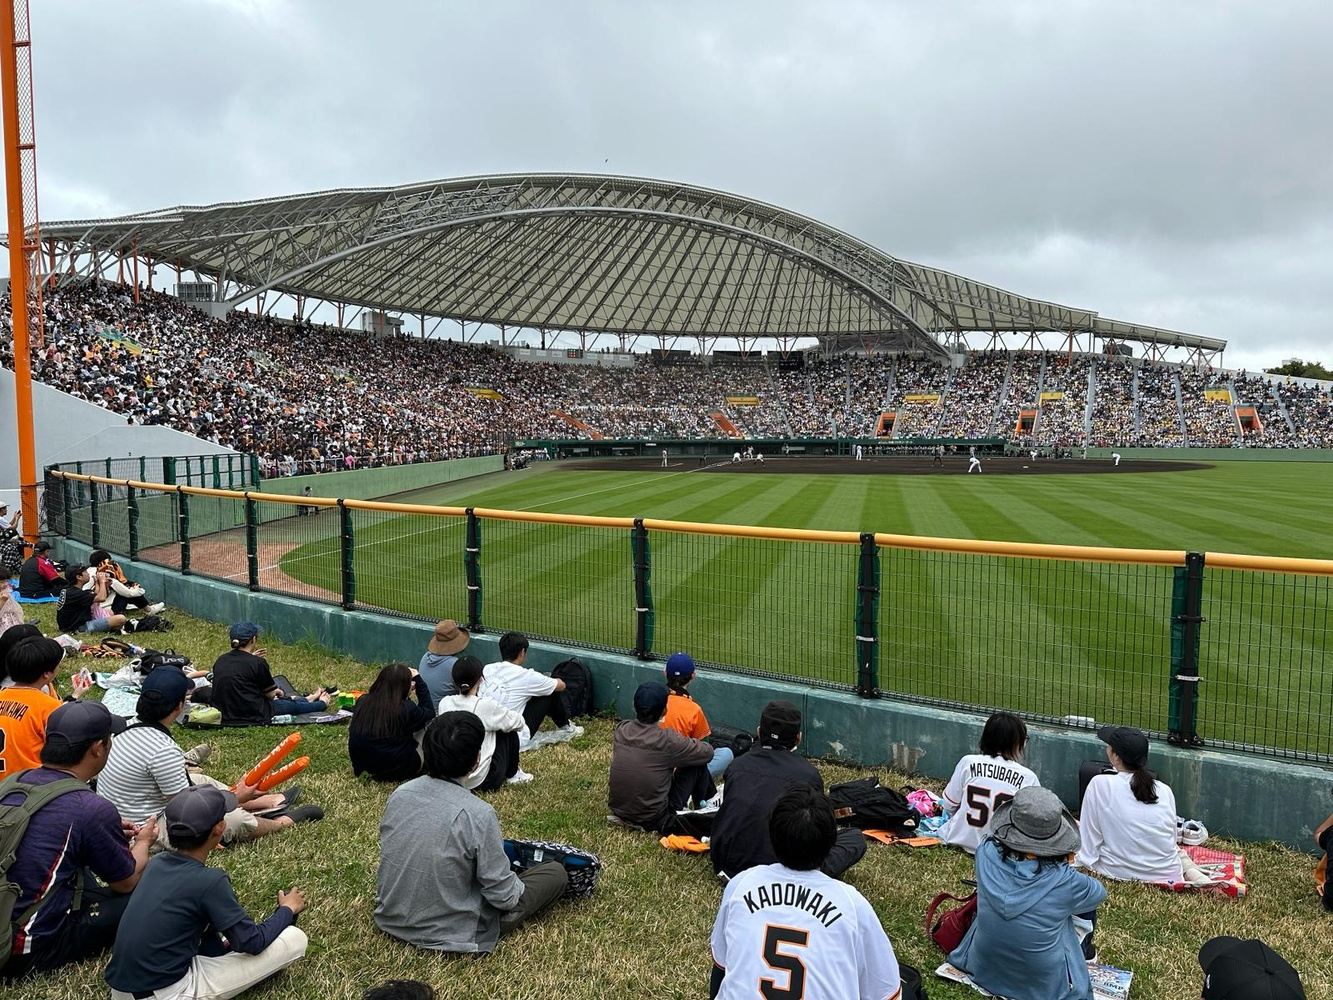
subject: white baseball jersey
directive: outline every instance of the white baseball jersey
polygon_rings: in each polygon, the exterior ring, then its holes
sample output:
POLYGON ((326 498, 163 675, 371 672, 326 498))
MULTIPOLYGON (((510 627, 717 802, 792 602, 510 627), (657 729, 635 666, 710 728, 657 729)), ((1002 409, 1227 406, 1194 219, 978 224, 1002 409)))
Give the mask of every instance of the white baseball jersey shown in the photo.
POLYGON ((939 834, 944 843, 962 848, 972 855, 989 835, 993 813, 1004 802, 1012 798, 1019 788, 1040 786, 1038 776, 1023 764, 1000 757, 992 757, 979 754, 969 754, 960 759, 942 795, 952 815, 939 834))
POLYGON ((712 959, 725 973, 718 1000, 899 1000, 901 993, 899 969, 895 953, 871 905, 857 890, 818 871, 796 871, 777 863, 750 868, 728 882, 711 936, 712 959))

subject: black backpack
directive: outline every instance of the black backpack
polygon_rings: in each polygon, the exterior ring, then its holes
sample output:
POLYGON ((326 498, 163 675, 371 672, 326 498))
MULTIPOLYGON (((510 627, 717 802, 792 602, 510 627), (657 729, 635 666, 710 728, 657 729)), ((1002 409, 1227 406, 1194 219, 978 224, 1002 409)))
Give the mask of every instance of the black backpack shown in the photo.
POLYGON ((174 667, 184 671, 193 667, 190 658, 171 649, 160 651, 150 648, 145 648, 142 654, 130 664, 137 672, 146 675, 158 667, 174 667))
POLYGON ((738 757, 748 752, 753 747, 754 737, 752 733, 735 727, 722 725, 711 726, 711 732, 705 741, 716 748, 730 748, 735 756, 738 757))
POLYGON ((902 991, 901 996, 902 1000, 929 1000, 920 972, 915 968, 900 962, 899 968, 902 991))
POLYGON ((137 620, 133 619, 126 624, 126 629, 132 633, 155 632, 165 632, 174 630, 174 625, 170 620, 155 614, 148 614, 137 620))
POLYGON ((902 835, 915 835, 919 814, 910 806, 902 793, 880 785, 877 777, 871 776, 831 786, 828 790, 828 796, 838 822, 861 829, 881 829, 902 835))
MULTIPOLYGON (((0 783, 0 799, 21 791, 24 797, 19 803, 0 807, 0 929, 0 939, 6 943, 0 950, 0 969, 6 964, 10 956, 14 928, 31 920, 57 885, 53 883, 30 904, 24 912, 16 917, 14 911, 22 888, 7 877, 15 862, 18 850, 33 815, 52 800, 68 793, 88 789, 88 784, 71 777, 40 785, 22 783, 17 780, 23 771, 0 783)), ((82 892, 82 881, 76 884, 73 909, 77 911, 82 892)))
POLYGON ((588 667, 576 658, 570 658, 556 665, 551 672, 551 677, 564 681, 565 687, 562 696, 567 714, 571 718, 593 715, 594 706, 592 677, 588 667))

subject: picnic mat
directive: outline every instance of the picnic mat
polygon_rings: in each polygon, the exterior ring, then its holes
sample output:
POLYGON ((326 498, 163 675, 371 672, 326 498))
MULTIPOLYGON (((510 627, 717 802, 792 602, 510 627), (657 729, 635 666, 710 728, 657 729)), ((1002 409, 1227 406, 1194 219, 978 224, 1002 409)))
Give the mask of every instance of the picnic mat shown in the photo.
POLYGON ((901 836, 890 831, 879 829, 866 829, 862 831, 865 837, 887 845, 897 844, 917 848, 937 846, 941 844, 940 838, 932 836, 901 836))
MULTIPOLYGON (((1088 967, 1095 1000, 1127 1000, 1133 977, 1132 971, 1098 963, 1091 963, 1088 967)), ((934 971, 937 976, 947 980, 967 985, 984 997, 993 997, 997 1000, 1008 1000, 986 990, 975 983, 961 970, 945 962, 934 971)))
POLYGON ((1212 892, 1232 898, 1243 898, 1248 892, 1245 869, 1245 857, 1200 846, 1182 846, 1180 850, 1187 872, 1193 868, 1197 874, 1179 883, 1158 883, 1165 889, 1178 892, 1212 892))

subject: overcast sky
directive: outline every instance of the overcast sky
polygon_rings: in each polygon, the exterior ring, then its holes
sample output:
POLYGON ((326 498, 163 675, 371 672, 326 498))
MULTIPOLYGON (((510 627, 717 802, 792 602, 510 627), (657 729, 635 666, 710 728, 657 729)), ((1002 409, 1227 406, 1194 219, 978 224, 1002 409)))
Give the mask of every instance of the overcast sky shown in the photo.
POLYGON ((1333 275, 1333 4, 1329 2, 940 2, 575 3, 568 1, 471 3, 317 0, 169 0, 122 3, 41 0, 32 9, 42 217, 53 219, 491 172, 570 170, 645 175, 730 190, 816 217, 895 255, 1111 317, 1227 338, 1227 365, 1270 365, 1293 354, 1333 363, 1329 298, 1333 275))

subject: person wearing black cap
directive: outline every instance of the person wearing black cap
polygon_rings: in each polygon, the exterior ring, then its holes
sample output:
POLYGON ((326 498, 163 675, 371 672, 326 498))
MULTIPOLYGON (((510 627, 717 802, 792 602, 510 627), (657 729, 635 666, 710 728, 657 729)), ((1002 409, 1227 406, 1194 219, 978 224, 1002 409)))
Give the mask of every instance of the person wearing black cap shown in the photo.
POLYGON ((646 682, 638 687, 633 697, 636 719, 620 721, 614 729, 610 769, 609 804, 613 818, 624 824, 666 834, 709 835, 714 814, 677 815, 693 800, 697 807, 717 793, 707 767, 714 754, 710 744, 658 726, 667 709, 668 688, 660 682, 646 682))
POLYGON ((49 970, 99 954, 111 945, 129 897, 142 876, 157 829, 152 819, 141 827, 126 827, 113 806, 85 786, 103 770, 114 733, 123 732, 125 724, 98 702, 72 702, 61 706, 48 717, 40 767, 13 775, 0 785, 0 809, 17 806, 24 800, 26 786, 44 786, 72 778, 65 791, 33 814, 20 842, 15 862, 5 876, 19 887, 10 955, 0 975, 7 979, 49 970))
MULTIPOLYGON (((136 711, 139 720, 115 741, 98 782, 97 793, 112 803, 126 822, 142 822, 152 816, 160 816, 170 800, 192 785, 228 786, 196 770, 188 771, 186 756, 170 734, 169 727, 181 716, 192 684, 178 667, 160 666, 143 678, 136 711)), ((294 787, 283 793, 263 794, 242 782, 236 786, 237 807, 227 813, 223 844, 245 842, 287 829, 299 822, 322 819, 324 811, 315 805, 293 805, 300 790, 294 787)), ((159 822, 158 847, 168 847, 166 826, 159 822)))
POLYGON ((207 866, 208 857, 223 841, 227 814, 237 807, 232 793, 208 785, 185 789, 167 804, 164 817, 172 849, 150 861, 120 923, 105 976, 113 1000, 211 1000, 240 994, 298 961, 305 954, 309 939, 294 923, 306 905, 303 893, 296 887, 278 892, 275 912, 257 925, 238 902, 226 871, 207 866))
POLYGON ((1080 815, 1081 848, 1076 859, 1080 864, 1100 874, 1120 880, 1175 884, 1183 881, 1184 876, 1176 839, 1176 805, 1172 789, 1147 769, 1148 739, 1141 731, 1128 727, 1104 726, 1096 733, 1107 746, 1106 754, 1114 773, 1094 776, 1088 784, 1080 815))
POLYGON ((67 586, 66 578, 61 575, 48 555, 51 545, 43 540, 35 544, 32 555, 22 563, 19 573, 19 593, 21 597, 37 599, 55 597, 67 586))
MULTIPOLYGON (((729 765, 726 792, 712 827, 709 851, 715 873, 726 879, 754 866, 771 864, 778 860, 768 834, 768 818, 775 802, 790 789, 803 784, 822 794, 825 788, 821 774, 809 761, 794 752, 801 739, 802 716, 798 708, 789 701, 772 701, 762 711, 757 732, 757 746, 729 765)), ((866 840, 860 829, 841 829, 820 870, 836 878, 860 860, 866 852, 866 840)))
POLYGON ((1209 940, 1200 949, 1198 959, 1203 975, 1202 1000, 1305 1000, 1306 995, 1298 973, 1288 962, 1261 941, 1222 936, 1209 940))

